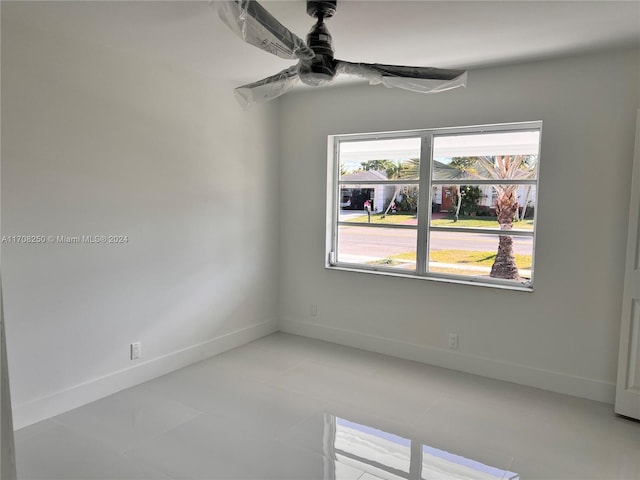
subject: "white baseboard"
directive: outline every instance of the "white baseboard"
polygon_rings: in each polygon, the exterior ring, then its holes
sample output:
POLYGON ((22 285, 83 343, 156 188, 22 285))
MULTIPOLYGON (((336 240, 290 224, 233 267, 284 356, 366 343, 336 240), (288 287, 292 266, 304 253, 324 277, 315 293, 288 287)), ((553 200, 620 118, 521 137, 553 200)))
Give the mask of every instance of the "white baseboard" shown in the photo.
POLYGON ((158 377, 273 333, 278 330, 275 322, 271 321, 253 325, 165 355, 109 374, 32 401, 17 405, 13 405, 13 422, 16 430, 76 408, 128 388, 158 377))
POLYGON ((613 404, 615 396, 615 384, 594 379, 576 376, 560 372, 546 370, 515 363, 467 354, 459 351, 419 345, 304 321, 282 320, 279 325, 283 332, 309 337, 383 354, 496 379, 602 402, 613 404))

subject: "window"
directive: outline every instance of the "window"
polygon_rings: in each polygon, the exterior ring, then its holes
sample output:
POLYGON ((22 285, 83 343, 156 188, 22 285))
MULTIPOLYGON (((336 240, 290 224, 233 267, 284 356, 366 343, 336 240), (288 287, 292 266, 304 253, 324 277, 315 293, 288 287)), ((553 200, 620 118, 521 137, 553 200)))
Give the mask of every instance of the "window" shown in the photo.
POLYGON ((515 124, 336 136, 330 137, 328 207, 330 218, 327 246, 327 267, 528 290, 533 286, 541 121, 515 124))

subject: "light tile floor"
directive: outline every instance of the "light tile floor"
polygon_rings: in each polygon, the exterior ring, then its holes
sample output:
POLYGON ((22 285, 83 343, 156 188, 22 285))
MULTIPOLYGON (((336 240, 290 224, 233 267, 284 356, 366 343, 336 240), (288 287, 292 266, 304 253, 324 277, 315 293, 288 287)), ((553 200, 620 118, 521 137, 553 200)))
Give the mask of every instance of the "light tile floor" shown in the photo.
POLYGON ((614 415, 612 406, 407 361, 296 336, 279 333, 15 432, 19 479, 347 479, 352 480, 398 479, 640 479, 640 423, 614 415))

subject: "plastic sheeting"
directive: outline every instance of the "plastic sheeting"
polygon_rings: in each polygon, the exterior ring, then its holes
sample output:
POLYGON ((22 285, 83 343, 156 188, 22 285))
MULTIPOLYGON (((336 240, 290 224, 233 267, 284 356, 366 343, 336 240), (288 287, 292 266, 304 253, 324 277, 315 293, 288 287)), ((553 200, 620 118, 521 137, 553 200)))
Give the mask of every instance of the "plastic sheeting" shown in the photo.
MULTIPOLYGON (((378 67, 374 64, 364 64, 338 61, 335 74, 353 75, 365 79, 372 85, 383 85, 389 88, 399 88, 420 93, 437 93, 466 86, 467 71, 443 70, 429 68, 400 66, 396 67, 386 65, 378 67), (395 68, 406 69, 402 72, 405 76, 411 71, 416 71, 415 75, 429 75, 442 78, 419 78, 404 76, 393 72, 395 68)), ((236 97, 243 107, 247 107, 254 103, 259 103, 279 97, 301 82, 298 73, 305 63, 302 62, 277 74, 254 83, 245 85, 234 90, 236 97)), ((317 85, 331 85, 331 80, 322 79, 317 85)))
POLYGON ((383 85, 389 88, 394 87, 421 93, 438 93, 457 88, 466 86, 467 72, 452 80, 415 79, 399 77, 393 77, 387 76, 383 77, 383 85))
POLYGON ((260 103, 277 98, 285 93, 301 82, 298 76, 298 66, 296 65, 280 72, 277 74, 256 82, 239 87, 235 89, 235 96, 239 103, 245 108, 255 103, 260 103))
POLYGON ((249 2, 245 0, 212 2, 212 6, 218 9, 218 14, 224 23, 237 35, 246 42, 270 53, 286 59, 312 59, 315 54, 309 48, 303 40, 290 31, 257 2, 249 2))
POLYGON ((399 88, 420 93, 435 93, 466 86, 467 75, 466 71, 440 69, 425 67, 412 67, 357 63, 338 61, 336 70, 338 74, 345 74, 357 76, 366 79, 372 85, 381 84, 389 88, 399 88))
MULTIPOLYGON (((363 64, 338 61, 336 70, 336 74, 351 75, 366 79, 372 85, 383 85, 388 88, 399 88, 420 93, 437 93, 466 86, 467 71, 458 71, 442 70, 426 68, 422 69, 437 77, 436 72, 454 72, 454 74, 441 76, 454 78, 416 78, 399 75, 394 75, 389 65, 385 70, 376 69, 374 64, 363 64)), ((254 103, 259 103, 279 97, 297 85, 301 82, 298 73, 304 62, 300 63, 277 74, 254 83, 248 84, 236 89, 235 94, 240 104, 245 108, 254 103)), ((331 85, 331 80, 322 79, 317 85, 331 85)), ((399 68, 416 69, 420 72, 421 67, 397 67, 399 68)))

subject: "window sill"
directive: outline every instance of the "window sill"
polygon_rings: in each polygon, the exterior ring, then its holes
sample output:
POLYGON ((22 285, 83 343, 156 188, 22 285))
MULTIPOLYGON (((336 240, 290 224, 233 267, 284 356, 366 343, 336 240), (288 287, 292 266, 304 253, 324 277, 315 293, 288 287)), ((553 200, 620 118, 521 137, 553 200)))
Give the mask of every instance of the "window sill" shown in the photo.
POLYGON ((427 275, 420 275, 408 273, 402 273, 386 269, 376 268, 366 268, 349 264, 325 264, 325 268, 329 270, 345 271, 350 272, 368 274, 373 274, 391 277, 432 281, 446 283, 483 287, 533 293, 533 286, 522 284, 514 284, 502 283, 499 281, 487 281, 475 279, 474 280, 441 276, 431 274, 427 275))

